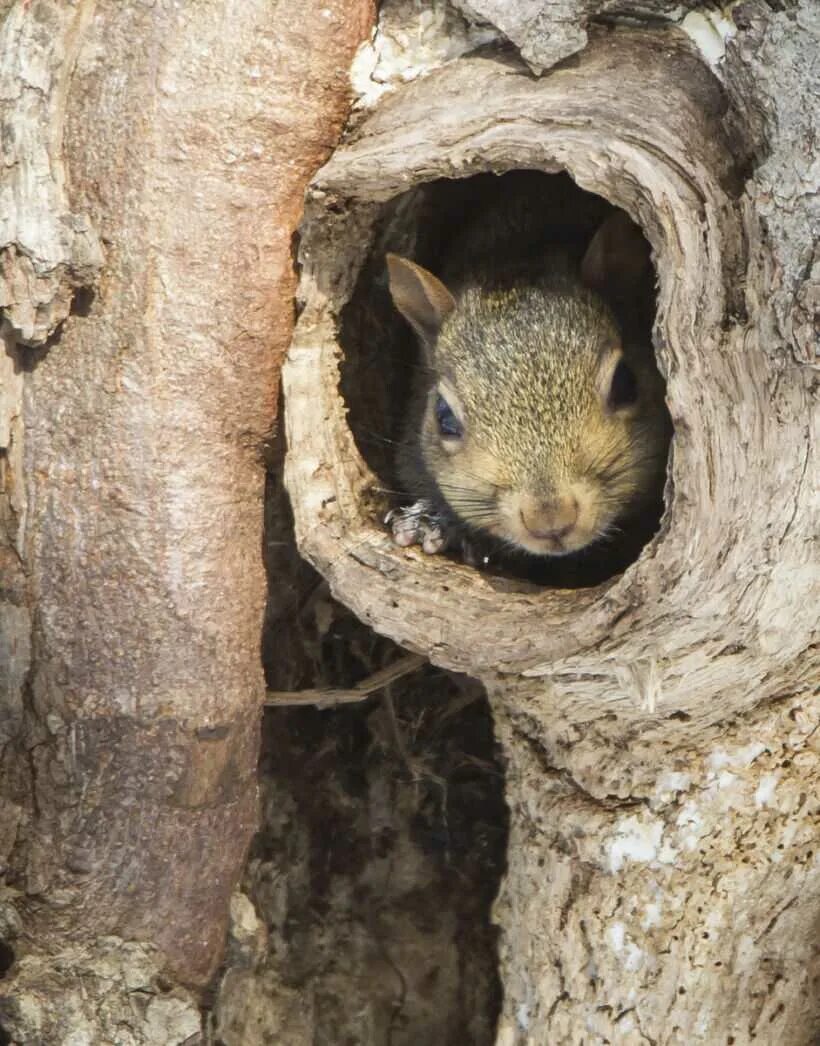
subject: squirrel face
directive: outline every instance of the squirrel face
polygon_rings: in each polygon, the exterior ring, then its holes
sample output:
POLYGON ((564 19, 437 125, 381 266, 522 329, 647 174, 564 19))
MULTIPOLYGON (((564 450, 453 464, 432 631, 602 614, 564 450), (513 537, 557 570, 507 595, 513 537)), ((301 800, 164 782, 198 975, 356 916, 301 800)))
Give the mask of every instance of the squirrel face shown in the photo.
MULTIPOLYGON (((470 527, 492 535, 509 546, 539 555, 560 556, 580 550, 610 533, 629 508, 656 488, 666 459, 665 412, 659 378, 647 354, 624 346, 613 314, 595 292, 586 287, 568 259, 558 254, 544 258, 544 271, 491 286, 479 280, 454 297, 441 281, 418 265, 392 255, 387 257, 393 301, 418 334, 426 357, 428 379, 416 432, 423 468, 454 515, 470 527)), ((580 267, 588 271, 599 263, 603 244, 597 236, 580 267)))

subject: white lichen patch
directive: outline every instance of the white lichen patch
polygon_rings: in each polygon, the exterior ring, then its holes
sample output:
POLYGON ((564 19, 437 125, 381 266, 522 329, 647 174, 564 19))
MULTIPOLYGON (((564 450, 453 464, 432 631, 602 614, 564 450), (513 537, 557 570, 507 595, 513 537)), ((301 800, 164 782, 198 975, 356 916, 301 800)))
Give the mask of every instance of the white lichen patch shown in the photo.
POLYGON ((113 936, 96 939, 92 951, 74 946, 46 959, 33 955, 25 957, 16 968, 15 995, 19 1001, 14 1025, 16 1042, 59 1042, 65 1046, 95 1046, 99 1043, 120 1043, 124 1046, 180 1046, 195 1039, 201 1031, 201 1016, 196 999, 184 989, 176 988, 169 992, 158 986, 159 965, 155 954, 143 946, 113 936), (55 998, 60 1000, 55 1011, 55 998))
POLYGON ((697 849, 701 836, 706 833, 701 815, 695 803, 690 801, 683 806, 675 822, 680 831, 678 836, 681 847, 690 851, 697 849))
POLYGON ((371 40, 360 47, 351 66, 351 82, 357 98, 355 105, 363 109, 374 105, 382 95, 399 85, 417 78, 483 45, 500 39, 501 34, 491 26, 476 26, 469 23, 445 0, 427 0, 423 3, 408 4, 401 0, 387 0, 381 5, 378 23, 371 40))
POLYGON ((640 818, 634 815, 624 819, 618 823, 613 837, 609 840, 607 856, 609 869, 614 873, 619 871, 627 861, 642 863, 655 862, 668 863, 674 859, 674 851, 663 843, 664 825, 662 821, 652 818, 640 818))
POLYGON ((644 914, 640 924, 643 930, 648 930, 655 926, 660 925, 661 919, 661 907, 659 903, 655 902, 650 902, 645 905, 644 914))
POLYGON ((714 750, 704 761, 705 778, 703 792, 705 798, 717 804, 717 809, 724 814, 731 809, 741 809, 752 802, 759 808, 770 804, 776 778, 769 772, 765 760, 756 765, 762 754, 770 752, 771 748, 759 740, 731 751, 723 748, 714 750))
POLYGON ((761 742, 753 742, 747 745, 728 753, 725 749, 717 749, 710 754, 706 760, 707 771, 713 776, 718 775, 725 767, 737 771, 750 766, 766 749, 766 745, 761 742))
POLYGON ((668 771, 663 773, 658 777, 655 788, 655 795, 657 799, 665 801, 671 798, 677 793, 687 791, 691 784, 691 774, 683 772, 668 771))
POLYGON ((628 936, 625 925, 621 921, 616 921, 609 926, 607 932, 607 939, 610 946, 619 958, 625 969, 632 971, 639 969, 644 963, 646 957, 644 952, 628 936))
POLYGON ((609 926, 607 933, 608 940, 613 950, 618 953, 623 949, 625 937, 625 927, 623 923, 616 921, 609 926))

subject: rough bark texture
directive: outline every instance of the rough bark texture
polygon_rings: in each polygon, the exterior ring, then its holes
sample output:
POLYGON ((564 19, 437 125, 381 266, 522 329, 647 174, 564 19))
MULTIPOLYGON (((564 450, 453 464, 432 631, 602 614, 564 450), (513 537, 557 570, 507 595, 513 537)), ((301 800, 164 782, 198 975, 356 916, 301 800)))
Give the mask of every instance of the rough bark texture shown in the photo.
POLYGON ((582 49, 588 41, 588 28, 596 20, 616 22, 621 15, 636 19, 647 18, 655 20, 680 18, 682 12, 698 6, 698 0, 641 0, 637 2, 614 0, 518 0, 514 4, 503 0, 454 0, 455 5, 469 17, 494 25, 517 47, 522 57, 534 71, 541 72, 582 49))
POLYGON ((264 473, 260 448, 275 418, 278 367, 292 328, 293 269, 290 249, 305 182, 330 150, 348 106, 347 68, 373 14, 369 2, 304 4, 297 23, 288 9, 264 3, 53 3, 39 0, 11 5, 2 26, 7 175, 3 181, 6 336, 2 367, 3 564, 3 857, 22 918, 6 913, 18 958, 2 1009, 5 1031, 24 1042, 59 1042, 72 1030, 95 1042, 182 1042, 191 1035, 192 1000, 182 993, 180 1026, 136 1010, 133 999, 161 991, 160 972, 183 984, 202 986, 221 957, 230 896, 255 824, 259 710, 264 689, 258 651, 266 584, 260 554, 264 473), (91 290, 74 299, 73 313, 42 350, 20 344, 43 341, 67 313, 73 286, 91 283, 100 264, 96 237, 104 244, 105 264, 91 290), (121 973, 102 970, 103 939, 145 942, 121 953, 121 973), (97 1005, 104 989, 112 1005, 97 1005))
MULTIPOLYGON (((691 3, 578 0, 461 3, 387 1, 379 31, 353 64, 360 104, 347 142, 315 182, 303 241, 303 313, 288 369, 289 478, 300 545, 345 603, 380 632, 485 682, 506 756, 510 833, 507 875, 496 905, 504 996, 498 1044, 814 1042, 818 1027, 817 723, 813 517, 817 188, 811 81, 819 15, 813 3, 739 2, 728 16, 694 10, 681 22, 701 51, 679 31, 642 33, 634 23, 678 20, 691 3), (623 577, 594 590, 552 593, 392 548, 374 510, 373 476, 353 442, 339 393, 338 322, 391 200, 428 180, 524 166, 563 170, 628 210, 648 232, 661 284, 655 340, 677 429, 663 530, 623 577), (607 35, 599 23, 626 15, 633 28, 607 35)), ((346 105, 346 68, 373 15, 369 2, 280 3, 0 0, 0 101, 4 108, 0 194, 0 302, 5 309, 0 377, 0 713, 2 761, 0 937, 10 942, 0 1035, 22 1042, 183 1043, 199 1038, 198 988, 218 963, 228 904, 254 821, 262 581, 260 447, 274 412, 277 361, 291 333, 292 240, 305 180, 332 148, 346 105)), ((334 1044, 343 1027, 366 1042, 452 1041, 486 1043, 492 1009, 469 995, 494 975, 464 944, 493 937, 486 925, 456 934, 458 918, 481 920, 500 856, 474 857, 486 783, 454 805, 472 826, 460 845, 479 868, 442 867, 428 838, 453 824, 424 805, 424 789, 487 751, 442 744, 460 707, 437 703, 452 687, 438 676, 439 691, 406 694, 394 739, 414 732, 439 761, 412 771, 407 789, 383 752, 386 706, 281 737, 269 716, 265 824, 243 882, 261 913, 235 898, 230 966, 216 994, 214 1033, 230 1046, 275 1040, 334 1044), (326 776, 322 759, 346 738, 368 751, 355 765, 368 783, 350 792, 350 761, 326 776)), ((297 619, 274 567, 265 659, 278 659, 297 619)), ((281 686, 355 683, 348 650, 334 674, 270 679, 281 686)), ((339 612, 314 601, 317 634, 339 612)), ((350 648, 380 644, 350 627, 350 648)))
POLYGON ((810 595, 816 578, 811 561, 808 466, 811 374, 788 363, 778 345, 759 339, 765 315, 743 296, 744 233, 735 156, 745 151, 726 126, 724 93, 681 33, 604 33, 573 66, 537 81, 515 64, 491 58, 464 58, 386 98, 316 178, 305 236, 305 306, 288 364, 289 478, 296 508, 297 535, 346 603, 395 639, 459 670, 549 676, 555 701, 577 716, 580 708, 640 717, 648 710, 680 710, 705 723, 726 713, 714 698, 729 691, 740 708, 808 677, 816 665, 806 655, 816 622, 810 595), (676 435, 670 473, 670 504, 662 534, 624 577, 598 591, 540 592, 503 583, 464 567, 395 550, 360 494, 374 483, 349 434, 336 376, 335 314, 353 287, 383 201, 433 176, 457 177, 516 166, 569 169, 579 183, 623 206, 640 221, 655 249, 660 285, 656 334, 676 435), (750 512, 750 484, 767 517, 750 512), (784 583, 793 601, 783 613, 784 583), (606 89, 617 74, 618 96, 606 89), (743 646, 742 654, 725 652, 730 644, 743 646), (492 614, 492 643, 484 624, 492 614))
POLYGON ((40 345, 68 315, 75 288, 92 284, 99 271, 103 258, 99 239, 86 214, 75 212, 69 205, 62 152, 66 108, 65 89, 95 6, 90 3, 53 4, 37 3, 32 11, 28 4, 16 3, 4 15, 0 29, 0 96, 5 112, 2 152, 4 176, 0 186, 0 306, 20 342, 40 345))
MULTIPOLYGON (((289 456, 286 470, 301 549, 328 579, 334 594, 380 631, 439 664, 478 675, 488 688, 506 755, 511 828, 507 875, 494 911, 502 930, 503 1007, 499 1044, 753 1042, 814 1043, 818 1030, 817 725, 815 422, 815 336, 817 203, 810 72, 818 11, 806 3, 778 13, 759 3, 738 4, 723 59, 704 58, 680 31, 596 33, 578 57, 540 80, 503 55, 457 59, 380 100, 315 179, 303 239, 303 309, 285 372, 289 456), (655 338, 676 430, 662 531, 623 576, 596 589, 572 592, 537 590, 391 546, 374 506, 375 479, 350 435, 339 393, 337 318, 356 287, 357 277, 397 195, 433 179, 515 168, 567 169, 580 184, 622 206, 641 223, 653 247, 660 288, 655 338)), ((413 242, 411 195, 403 242, 413 242)))

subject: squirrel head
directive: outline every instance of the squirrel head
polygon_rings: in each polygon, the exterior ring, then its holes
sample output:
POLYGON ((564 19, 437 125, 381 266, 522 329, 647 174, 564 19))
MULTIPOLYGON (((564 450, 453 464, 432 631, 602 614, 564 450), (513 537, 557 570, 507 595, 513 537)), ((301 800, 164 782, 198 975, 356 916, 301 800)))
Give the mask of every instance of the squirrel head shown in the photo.
POLYGON ((619 519, 641 499, 656 492, 666 459, 666 413, 651 346, 625 346, 613 314, 593 288, 605 288, 621 299, 628 296, 630 281, 641 279, 649 262, 648 249, 637 227, 620 211, 598 228, 579 268, 560 254, 544 256, 544 272, 492 286, 468 285, 455 297, 436 276, 410 261, 388 254, 389 284, 394 303, 419 336, 429 377, 417 439, 423 465, 454 514, 468 526, 491 534, 512 547, 540 555, 560 556, 580 550, 611 532, 619 519))

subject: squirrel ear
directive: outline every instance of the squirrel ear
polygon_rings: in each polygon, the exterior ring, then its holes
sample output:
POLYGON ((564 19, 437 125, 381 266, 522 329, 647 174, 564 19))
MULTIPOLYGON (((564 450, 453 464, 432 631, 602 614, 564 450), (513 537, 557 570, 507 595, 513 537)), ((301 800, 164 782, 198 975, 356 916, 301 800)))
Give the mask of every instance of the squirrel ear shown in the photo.
POLYGON ((426 344, 434 342, 443 322, 455 307, 455 300, 443 283, 427 270, 404 258, 388 253, 386 259, 388 268, 390 293, 397 308, 426 344))
POLYGON ((626 297, 635 290, 644 276, 650 261, 650 248, 639 227, 622 211, 616 211, 603 222, 594 235, 581 262, 581 275, 583 283, 589 288, 618 297, 626 297))

